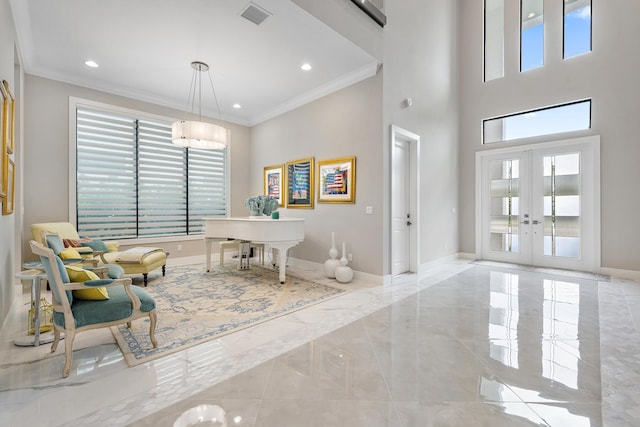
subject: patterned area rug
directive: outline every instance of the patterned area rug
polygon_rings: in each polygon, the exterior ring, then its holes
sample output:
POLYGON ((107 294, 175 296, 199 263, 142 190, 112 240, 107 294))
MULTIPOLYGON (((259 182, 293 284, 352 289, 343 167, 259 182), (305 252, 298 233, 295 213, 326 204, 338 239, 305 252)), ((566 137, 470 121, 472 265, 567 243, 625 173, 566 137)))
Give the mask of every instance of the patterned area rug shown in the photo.
POLYGON ((134 366, 187 348, 312 305, 342 294, 346 291, 292 276, 288 272, 285 284, 279 282, 277 271, 254 265, 248 270, 237 270, 237 263, 229 263, 222 267, 216 266, 208 273, 203 270, 202 266, 174 267, 167 269, 167 275, 153 280, 146 289, 155 298, 158 314, 158 323, 156 329, 158 348, 154 349, 149 339, 149 319, 133 321, 131 330, 124 325, 110 328, 129 366, 134 366))

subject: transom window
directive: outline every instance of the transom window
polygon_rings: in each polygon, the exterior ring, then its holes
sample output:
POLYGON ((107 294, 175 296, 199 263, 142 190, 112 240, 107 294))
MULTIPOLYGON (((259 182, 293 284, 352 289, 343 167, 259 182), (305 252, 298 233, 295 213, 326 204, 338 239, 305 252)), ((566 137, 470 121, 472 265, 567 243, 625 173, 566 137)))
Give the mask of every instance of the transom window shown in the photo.
POLYGON ((94 238, 125 239, 202 234, 203 217, 225 217, 227 212, 227 165, 226 150, 202 150, 181 148, 171 143, 171 121, 147 117, 142 113, 128 112, 77 105, 76 110, 75 148, 76 168, 76 214, 77 228, 80 235, 94 238))
POLYGON ((483 144, 493 143, 518 139, 587 129, 591 128, 591 100, 585 100, 518 113, 484 120, 483 125, 483 144))

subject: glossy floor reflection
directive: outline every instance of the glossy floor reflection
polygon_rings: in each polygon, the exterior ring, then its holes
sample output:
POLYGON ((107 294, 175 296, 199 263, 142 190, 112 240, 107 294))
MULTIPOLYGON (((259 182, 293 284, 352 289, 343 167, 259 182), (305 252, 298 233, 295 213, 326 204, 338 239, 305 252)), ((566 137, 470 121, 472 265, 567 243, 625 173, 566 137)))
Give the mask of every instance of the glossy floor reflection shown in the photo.
MULTIPOLYGON (((91 372, 78 371, 67 380, 55 378, 61 359, 1 366, 0 376, 11 384, 0 391, 0 425, 29 425, 35 418, 51 420, 47 425, 109 425, 164 426, 212 425, 227 426, 356 426, 625 426, 640 425, 640 343, 636 326, 640 313, 633 303, 640 301, 640 284, 570 273, 560 274, 456 262, 432 268, 420 276, 403 276, 387 286, 367 287, 307 309, 146 365, 128 369, 117 356, 104 363, 118 349, 102 343, 101 366, 88 362, 91 372), (57 400, 57 404, 18 404, 20 398, 57 400)), ((92 360, 87 352, 100 352, 94 345, 77 351, 75 356, 92 360)))

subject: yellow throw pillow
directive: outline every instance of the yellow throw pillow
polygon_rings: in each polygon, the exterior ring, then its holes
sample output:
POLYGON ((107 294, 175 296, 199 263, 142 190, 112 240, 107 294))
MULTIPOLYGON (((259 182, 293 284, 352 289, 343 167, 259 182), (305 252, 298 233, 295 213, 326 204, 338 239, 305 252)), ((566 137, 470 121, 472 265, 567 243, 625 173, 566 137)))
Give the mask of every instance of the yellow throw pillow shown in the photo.
MULTIPOLYGON (((86 300, 103 300, 110 299, 106 287, 98 287, 90 289, 73 290, 73 294, 74 298, 86 300)), ((98 280, 99 278, 95 273, 75 266, 65 266, 71 282, 84 282, 90 280, 98 280)))
POLYGON ((79 252, 74 248, 69 247, 59 253, 60 258, 65 259, 81 259, 81 256, 79 252))

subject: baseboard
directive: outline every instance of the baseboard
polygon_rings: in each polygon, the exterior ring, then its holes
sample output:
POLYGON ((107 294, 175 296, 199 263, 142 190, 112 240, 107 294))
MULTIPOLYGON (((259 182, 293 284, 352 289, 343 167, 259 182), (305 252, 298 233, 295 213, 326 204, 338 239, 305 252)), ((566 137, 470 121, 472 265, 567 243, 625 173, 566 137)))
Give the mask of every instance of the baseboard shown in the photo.
MULTIPOLYGON (((167 259, 167 267, 171 267, 182 266, 197 264, 202 264, 204 269, 205 255, 199 255, 183 257, 176 257, 170 254, 170 255, 167 259)), ((212 260, 218 260, 218 254, 212 254, 212 260)))
POLYGON ((640 271, 632 270, 617 269, 613 268, 601 267, 600 274, 610 276, 611 278, 626 279, 640 282, 640 271))
MULTIPOLYGON (((305 268, 319 271, 324 272, 324 264, 295 258, 289 258, 288 265, 293 265, 300 266, 305 268)), ((356 279, 364 281, 378 285, 384 284, 382 276, 361 272, 353 269, 354 279, 356 279)))
POLYGON ((478 259, 478 258, 475 253, 470 253, 460 252, 456 254, 459 259, 474 260, 478 259))

